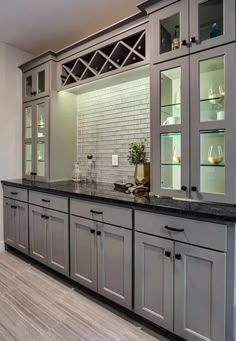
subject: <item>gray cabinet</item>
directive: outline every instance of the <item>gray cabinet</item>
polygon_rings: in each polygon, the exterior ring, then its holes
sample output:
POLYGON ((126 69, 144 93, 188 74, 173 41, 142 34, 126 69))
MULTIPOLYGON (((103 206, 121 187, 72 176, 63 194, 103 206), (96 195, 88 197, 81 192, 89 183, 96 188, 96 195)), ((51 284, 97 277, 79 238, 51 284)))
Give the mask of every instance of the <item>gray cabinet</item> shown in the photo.
POLYGON ((135 312, 162 327, 167 329, 190 341, 201 341, 205 340, 214 341, 226 341, 226 253, 206 249, 165 239, 136 232, 135 235, 135 312))
POLYGON ((178 259, 175 260, 175 312, 174 316, 175 324, 174 332, 189 341, 201 341, 205 340, 220 341, 225 341, 226 303, 226 254, 219 252, 204 249, 180 243, 175 243, 175 254, 178 259))
POLYGON ((132 232, 129 230, 102 223, 73 216, 71 216, 70 234, 71 256, 71 277, 79 283, 95 291, 121 305, 131 309, 131 297, 132 269, 131 265, 132 255, 132 232))
POLYGON ((26 254, 28 254, 28 207, 27 203, 16 201, 12 199, 4 198, 4 235, 5 243, 9 245, 26 254))
POLYGON ((24 102, 25 102, 41 98, 46 96, 49 95, 49 70, 50 66, 49 63, 45 63, 29 71, 24 73, 23 78, 23 82, 24 102))
POLYGON ((59 212, 32 205, 29 205, 29 222, 30 244, 30 253, 31 257, 65 275, 69 275, 69 243, 68 238, 69 234, 68 219, 68 215, 64 213, 59 212))
POLYGON ((235 203, 236 199, 234 185, 236 180, 233 171, 236 166, 232 144, 232 138, 236 121, 234 111, 236 100, 232 93, 236 92, 236 73, 234 65, 236 59, 235 44, 230 44, 206 51, 152 66, 151 79, 151 110, 152 130, 151 134, 152 142, 152 190, 157 194, 201 200, 235 203), (230 177, 231 181, 227 181, 230 177))
POLYGON ((30 246, 30 256, 40 262, 46 265, 47 265, 47 223, 45 218, 44 217, 44 209, 40 207, 29 205, 29 224, 30 246))
POLYGON ((132 295, 131 280, 132 258, 132 231, 105 224, 101 230, 101 235, 99 234, 100 230, 98 228, 97 234, 98 260, 98 291, 99 293, 115 302, 128 308, 131 308, 131 301, 132 295))
POLYGON ((174 242, 136 232, 135 235, 135 310, 138 314, 155 323, 169 330, 173 331, 173 298, 174 274, 173 270, 174 242))
POLYGON ((49 152, 48 147, 49 142, 48 138, 49 104, 49 98, 43 98, 38 100, 30 102, 24 104, 23 117, 23 174, 24 178, 30 178, 34 176, 39 180, 46 180, 48 177, 49 152))
POLYGON ((235 40, 235 0, 218 0, 206 1, 198 0, 194 1, 188 0, 182 0, 174 2, 168 6, 168 2, 164 7, 165 0, 161 9, 159 3, 156 4, 156 12, 155 7, 151 2, 151 7, 146 9, 150 13, 151 37, 152 44, 151 47, 151 59, 153 63, 157 63, 186 55, 232 42, 235 40))
POLYGON ((70 216, 70 237, 71 259, 71 275, 72 279, 85 286, 97 292, 97 263, 96 230, 96 223, 90 220, 79 218, 80 217, 70 216))

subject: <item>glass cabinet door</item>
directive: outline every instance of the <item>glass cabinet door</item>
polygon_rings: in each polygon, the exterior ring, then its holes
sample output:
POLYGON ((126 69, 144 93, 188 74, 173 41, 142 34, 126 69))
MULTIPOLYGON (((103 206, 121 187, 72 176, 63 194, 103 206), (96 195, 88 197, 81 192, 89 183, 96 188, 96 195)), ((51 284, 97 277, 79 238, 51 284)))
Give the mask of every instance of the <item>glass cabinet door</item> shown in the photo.
POLYGON ((33 148, 34 142, 33 144, 34 130, 34 123, 33 112, 34 108, 33 104, 29 104, 24 107, 23 114, 23 142, 24 140, 23 149, 23 174, 26 176, 31 176, 31 172, 33 172, 34 165, 33 154, 33 148))
POLYGON ((234 171, 234 147, 232 144, 232 136, 235 136, 235 94, 235 71, 233 66, 235 61, 235 47, 229 45, 196 54, 190 57, 190 61, 191 103, 191 195, 193 199, 227 202, 232 202, 234 194, 234 186, 230 180, 235 178, 234 171))
POLYGON ((223 44, 235 40, 235 0, 198 0, 194 1, 191 1, 190 12, 190 34, 191 48, 191 52, 193 52, 223 44))
POLYGON ((151 13, 150 19, 152 32, 152 36, 157 38, 152 43, 152 47, 153 49, 151 54, 154 59, 153 62, 158 62, 163 61, 174 58, 184 55, 188 54, 188 44, 189 40, 188 31, 188 0, 181 0, 181 1, 167 7, 152 14, 151 13))
POLYGON ((34 100, 48 95, 49 93, 49 65, 50 64, 46 63, 30 71, 25 73, 23 77, 24 89, 24 102, 34 100))
POLYGON ((180 197, 187 197, 189 188, 189 171, 188 167, 189 159, 188 149, 189 133, 189 77, 189 59, 186 57, 181 59, 160 64, 154 66, 151 72, 152 82, 152 116, 152 142, 154 147, 152 153, 152 171, 153 177, 152 182, 153 186, 153 190, 156 194, 180 197))
POLYGON ((35 144, 36 144, 35 149, 36 169, 37 177, 43 178, 47 177, 47 159, 48 129, 48 99, 43 99, 42 101, 38 100, 36 104, 35 115, 36 119, 36 123, 35 144))

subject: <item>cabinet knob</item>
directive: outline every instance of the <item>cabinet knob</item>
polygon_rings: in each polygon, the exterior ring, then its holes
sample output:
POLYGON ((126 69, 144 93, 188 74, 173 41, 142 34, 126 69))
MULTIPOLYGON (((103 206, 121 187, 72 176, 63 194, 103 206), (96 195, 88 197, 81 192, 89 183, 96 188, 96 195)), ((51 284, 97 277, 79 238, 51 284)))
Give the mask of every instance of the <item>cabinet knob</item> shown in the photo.
POLYGON ((46 215, 41 215, 41 219, 42 217, 44 220, 45 216, 46 215))
POLYGON ((197 192, 197 187, 196 186, 192 186, 191 189, 192 192, 197 192))
POLYGON ((181 41, 182 46, 187 46, 187 41, 186 40, 182 40, 182 43, 181 41))
POLYGON ((181 254, 176 254, 175 257, 177 260, 181 260, 182 257, 181 254))
POLYGON ((95 232, 95 229, 91 229, 90 232, 92 234, 96 233, 95 232))
POLYGON ((193 43, 197 43, 196 37, 191 37, 191 38, 190 42, 193 43))
POLYGON ((181 185, 181 190, 183 191, 187 191, 187 186, 183 185, 182 187, 181 185))
POLYGON ((35 91, 34 90, 33 95, 36 96, 37 92, 35 91))
POLYGON ((171 252, 169 251, 165 251, 165 256, 169 258, 171 257, 171 252))
POLYGON ((33 176, 37 176, 37 173, 35 172, 31 172, 30 175, 33 176))
POLYGON ((97 235, 100 236, 101 235, 101 231, 97 231, 97 235))

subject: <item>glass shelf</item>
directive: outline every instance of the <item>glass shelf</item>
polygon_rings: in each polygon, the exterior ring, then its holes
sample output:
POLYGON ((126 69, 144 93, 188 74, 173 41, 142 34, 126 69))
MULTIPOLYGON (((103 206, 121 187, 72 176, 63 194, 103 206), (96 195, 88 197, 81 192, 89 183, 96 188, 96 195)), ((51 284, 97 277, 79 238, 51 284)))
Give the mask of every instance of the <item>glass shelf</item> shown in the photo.
POLYGON ((161 165, 166 166, 181 166, 181 163, 167 163, 163 162, 165 163, 161 163, 161 165))
POLYGON ((171 107, 175 106, 179 106, 182 104, 180 103, 173 103, 169 104, 161 105, 161 108, 171 107))
POLYGON ((27 162, 32 162, 32 160, 24 160, 27 162))
POLYGON ((39 162, 45 162, 45 160, 36 160, 39 162))
MULTIPOLYGON (((222 101, 224 100, 224 96, 219 96, 221 97, 206 98, 200 100, 200 102, 210 102, 211 104, 211 102, 219 100, 222 101)), ((214 103, 213 104, 214 106, 214 103)))

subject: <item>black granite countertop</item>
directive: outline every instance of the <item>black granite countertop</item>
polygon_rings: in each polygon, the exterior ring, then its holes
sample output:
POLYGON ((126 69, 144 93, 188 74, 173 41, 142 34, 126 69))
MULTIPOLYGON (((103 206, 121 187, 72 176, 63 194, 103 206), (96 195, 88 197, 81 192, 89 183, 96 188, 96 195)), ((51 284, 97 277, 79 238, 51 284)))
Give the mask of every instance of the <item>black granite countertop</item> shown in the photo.
POLYGON ((236 222, 236 205, 220 204, 218 203, 198 202, 179 200, 165 197, 155 198, 137 198, 132 195, 119 192, 114 190, 114 186, 110 184, 99 183, 95 184, 84 184, 86 183, 77 184, 71 181, 49 183, 45 182, 31 182, 33 181, 18 179, 20 180, 14 180, 2 181, 2 185, 7 185, 49 193, 59 195, 73 197, 90 200, 136 208, 147 210, 158 213, 174 215, 188 218, 214 220, 228 222, 236 222))

